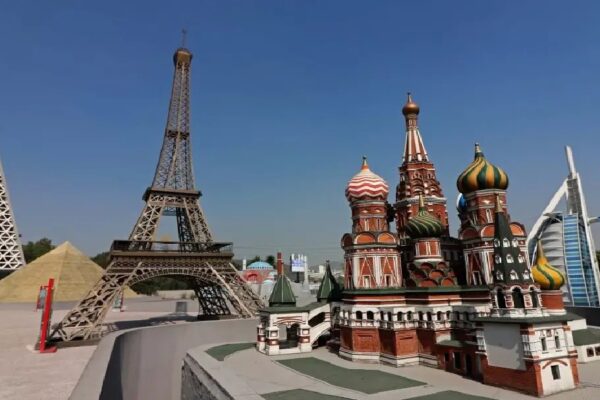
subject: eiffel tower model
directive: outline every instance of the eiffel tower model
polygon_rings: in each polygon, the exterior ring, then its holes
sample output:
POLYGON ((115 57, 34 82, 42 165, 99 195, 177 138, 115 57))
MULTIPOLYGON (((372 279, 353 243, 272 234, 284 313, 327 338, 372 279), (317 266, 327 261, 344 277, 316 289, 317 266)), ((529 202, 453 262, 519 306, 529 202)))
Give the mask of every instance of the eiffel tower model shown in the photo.
POLYGON ((151 278, 162 276, 182 276, 191 282, 199 302, 201 317, 208 319, 235 313, 239 317, 246 318, 254 316, 263 305, 258 295, 241 279, 232 263, 232 244, 214 242, 199 202, 201 192, 195 188, 190 139, 190 73, 192 54, 187 48, 178 48, 173 57, 175 68, 164 139, 152 185, 145 191, 143 198, 145 205, 128 239, 114 241, 110 251, 110 262, 102 278, 78 304, 55 326, 51 339, 66 341, 95 339, 102 335, 102 322, 113 303, 126 287, 151 278), (175 242, 159 241, 154 240, 160 220, 163 215, 175 216, 179 240, 175 242))
POLYGON ((7 186, 1 162, 0 163, 0 278, 16 270, 25 264, 22 247, 20 241, 12 210, 7 186))

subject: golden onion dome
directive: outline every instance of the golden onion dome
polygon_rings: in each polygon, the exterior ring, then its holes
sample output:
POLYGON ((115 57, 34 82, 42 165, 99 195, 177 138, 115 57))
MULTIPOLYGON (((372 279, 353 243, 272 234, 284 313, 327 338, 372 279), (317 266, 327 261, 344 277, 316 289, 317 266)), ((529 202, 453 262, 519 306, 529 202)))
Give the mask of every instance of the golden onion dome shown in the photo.
POLYGON ((403 115, 406 116, 414 114, 414 115, 418 115, 420 110, 418 104, 413 101, 410 92, 408 92, 407 95, 407 101, 405 105, 403 106, 402 111, 403 115))
POLYGON ((406 232, 412 239, 438 237, 442 235, 444 227, 440 220, 427 211, 424 202, 423 194, 419 194, 419 210, 416 216, 410 218, 406 226, 406 232))
POLYGON ((173 56, 173 61, 176 66, 179 63, 183 63, 190 64, 193 56, 191 52, 186 48, 181 47, 176 50, 173 56))
POLYGON ((478 143, 475 143, 475 155, 474 160, 457 179, 457 187, 460 193, 468 193, 480 190, 491 189, 499 189, 504 190, 508 187, 509 181, 507 174, 500 168, 490 163, 484 156, 478 143))
POLYGON ((550 265, 544 253, 540 240, 537 241, 537 248, 536 259, 532 269, 532 275, 535 282, 538 283, 543 290, 558 290, 565 282, 565 276, 560 270, 550 265))

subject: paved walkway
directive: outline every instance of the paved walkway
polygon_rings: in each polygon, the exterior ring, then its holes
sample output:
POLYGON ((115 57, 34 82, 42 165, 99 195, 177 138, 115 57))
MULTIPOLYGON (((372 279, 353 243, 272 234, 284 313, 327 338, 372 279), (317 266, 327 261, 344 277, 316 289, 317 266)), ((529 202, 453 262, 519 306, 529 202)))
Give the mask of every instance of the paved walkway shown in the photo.
MULTIPOLYGON (((41 312, 33 312, 33 304, 0 303, 0 399, 14 400, 66 400, 70 395, 93 352, 96 346, 64 348, 53 354, 40 354, 31 350, 38 336, 41 312)), ((195 320, 195 314, 191 313, 189 317, 176 316, 172 314, 175 309, 175 301, 164 301, 154 298, 141 298, 127 301, 128 312, 109 312, 107 319, 113 329, 125 329, 138 326, 173 324, 188 320, 195 320)), ((59 321, 73 304, 58 304, 52 318, 53 322, 59 321)), ((197 302, 190 301, 188 310, 197 310, 197 302)))

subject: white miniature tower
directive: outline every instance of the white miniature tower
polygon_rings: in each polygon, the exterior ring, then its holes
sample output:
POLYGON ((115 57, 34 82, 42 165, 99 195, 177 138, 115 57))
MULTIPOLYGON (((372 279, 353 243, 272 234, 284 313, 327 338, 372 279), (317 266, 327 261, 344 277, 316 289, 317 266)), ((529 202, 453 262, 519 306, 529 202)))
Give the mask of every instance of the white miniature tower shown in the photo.
POLYGON ((21 267, 25 263, 22 249, 17 228, 12 210, 7 186, 1 162, 0 163, 0 272, 5 272, 13 271, 21 267))

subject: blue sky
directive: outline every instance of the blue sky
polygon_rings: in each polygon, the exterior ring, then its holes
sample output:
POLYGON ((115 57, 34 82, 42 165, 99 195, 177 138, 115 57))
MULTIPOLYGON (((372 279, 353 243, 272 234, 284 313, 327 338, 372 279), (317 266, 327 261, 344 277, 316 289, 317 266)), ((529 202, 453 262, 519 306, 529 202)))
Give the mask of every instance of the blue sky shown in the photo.
POLYGON ((600 183, 596 180, 600 96, 599 4, 591 2, 526 1, 522 2, 480 1, 198 1, 8 2, 0 15, 0 151, 20 231, 25 241, 47 236, 58 243, 68 239, 90 255, 107 249, 113 239, 127 237, 142 207, 141 197, 152 178, 162 140, 172 73, 172 53, 179 44, 181 27, 188 28, 188 46, 194 54, 192 80, 192 135, 196 177, 208 221, 218 240, 235 242, 237 256, 304 251, 312 264, 327 258, 340 260, 339 237, 350 228, 350 213, 343 193, 347 181, 359 168, 361 155, 367 155, 372 169, 396 186, 404 138, 404 121, 400 111, 409 89, 421 107, 420 129, 449 203, 453 233, 457 228, 454 206, 456 177, 472 159, 472 142, 479 141, 490 161, 503 167, 510 176, 509 205, 513 217, 529 227, 566 174, 563 145, 572 144, 592 213, 599 213, 600 183))

